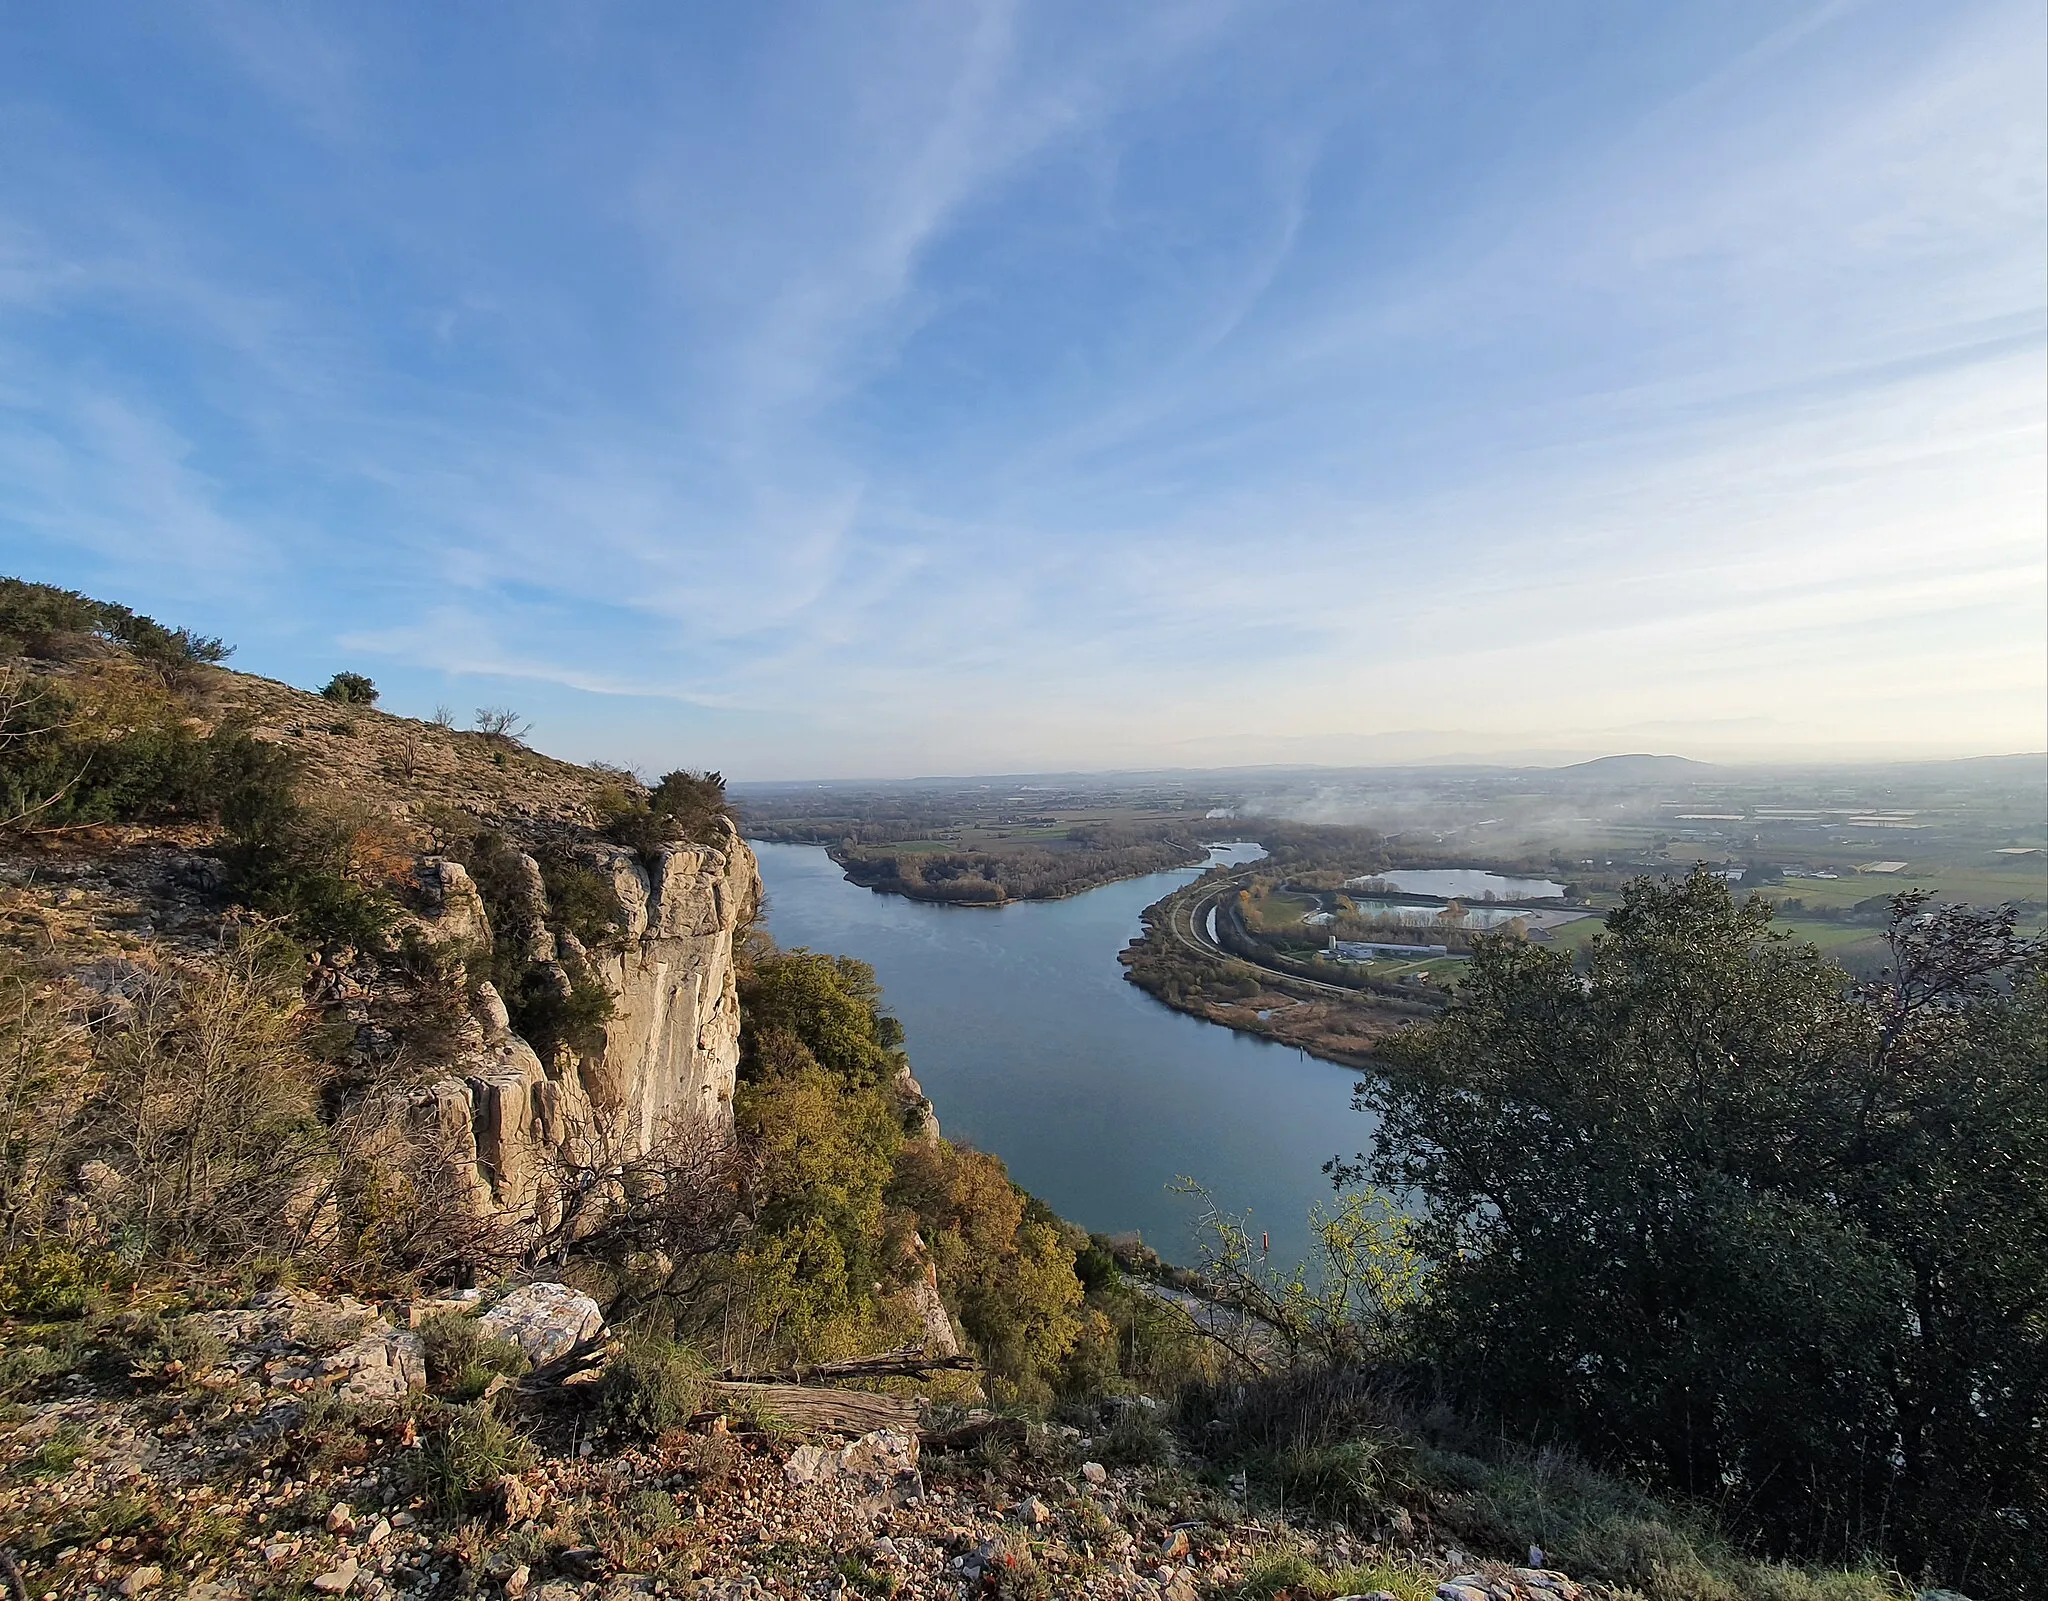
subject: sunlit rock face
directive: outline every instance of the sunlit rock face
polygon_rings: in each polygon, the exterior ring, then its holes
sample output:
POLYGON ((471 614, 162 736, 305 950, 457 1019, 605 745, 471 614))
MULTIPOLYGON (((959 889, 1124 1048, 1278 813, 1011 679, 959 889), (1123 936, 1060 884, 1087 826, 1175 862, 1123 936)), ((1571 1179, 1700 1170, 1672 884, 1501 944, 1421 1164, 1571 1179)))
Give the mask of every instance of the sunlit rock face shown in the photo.
POLYGON ((666 845, 651 866, 623 847, 592 844, 579 853, 611 883, 620 909, 620 936, 604 950, 586 950, 567 929, 552 928, 539 869, 525 859, 517 927, 493 931, 468 875, 455 863, 428 862, 420 873, 440 914, 421 920, 428 942, 450 952, 484 952, 498 939, 516 940, 521 959, 558 975, 567 994, 566 961, 585 965, 609 993, 614 1007, 595 1046, 581 1051, 562 1049, 546 1062, 512 1029, 504 1001, 488 983, 479 983, 452 1062, 421 1100, 451 1161, 466 1178, 475 1212, 520 1218, 550 1229, 562 1218, 562 1173, 614 1169, 670 1139, 723 1139, 730 1133, 739 1051, 740 1018, 734 961, 734 939, 759 905, 761 889, 755 857, 729 823, 717 845, 666 845))
POLYGON ((734 936, 759 903, 760 883, 754 855, 727 823, 722 846, 672 845, 664 848, 651 873, 630 851, 614 850, 606 864, 626 920, 622 948, 593 955, 592 964, 613 996, 614 1014, 605 1026, 603 1050, 585 1057, 578 1071, 591 1104, 610 1117, 627 1153, 642 1154, 668 1128, 689 1117, 729 1129, 739 1052, 740 1019, 734 967, 734 936))

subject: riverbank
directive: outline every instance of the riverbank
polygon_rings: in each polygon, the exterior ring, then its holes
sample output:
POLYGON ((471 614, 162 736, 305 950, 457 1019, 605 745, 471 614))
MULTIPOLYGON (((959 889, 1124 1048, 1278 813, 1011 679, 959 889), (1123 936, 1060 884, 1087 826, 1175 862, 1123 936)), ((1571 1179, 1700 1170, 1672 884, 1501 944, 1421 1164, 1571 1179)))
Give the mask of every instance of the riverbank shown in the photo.
POLYGON ((1163 835, 1147 839, 1120 839, 1094 844, 1064 839, 1058 845, 1029 843, 1011 849, 960 851, 935 842, 887 848, 831 847, 827 852, 849 881, 877 892, 938 905, 989 908, 1022 902, 1063 900, 1118 881, 1205 863, 1208 847, 1191 838, 1163 835))
POLYGON ((1356 1069, 1369 1068, 1373 1049, 1395 1031, 1435 1014, 1439 1004, 1434 996, 1389 994, 1384 987, 1347 987, 1291 973, 1224 948, 1210 933, 1208 920, 1239 883, 1243 875, 1214 874, 1178 889, 1142 910, 1142 932, 1118 954, 1127 980, 1164 1005, 1202 1021, 1298 1049, 1327 1062, 1356 1069))

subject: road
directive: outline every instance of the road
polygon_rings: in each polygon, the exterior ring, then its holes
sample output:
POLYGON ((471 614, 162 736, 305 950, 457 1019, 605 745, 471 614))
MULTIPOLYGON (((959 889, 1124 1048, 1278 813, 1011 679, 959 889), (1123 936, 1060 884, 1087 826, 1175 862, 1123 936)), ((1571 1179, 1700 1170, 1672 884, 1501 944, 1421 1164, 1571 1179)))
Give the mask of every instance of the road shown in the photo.
POLYGON ((1280 990, 1295 989, 1352 1000, 1368 999, 1368 992, 1301 977, 1250 960, 1210 940, 1207 934, 1207 914, 1225 896, 1248 886, 1253 874, 1249 872, 1230 876, 1169 909, 1168 931, 1181 946, 1207 957, 1240 961, 1255 967, 1280 990))

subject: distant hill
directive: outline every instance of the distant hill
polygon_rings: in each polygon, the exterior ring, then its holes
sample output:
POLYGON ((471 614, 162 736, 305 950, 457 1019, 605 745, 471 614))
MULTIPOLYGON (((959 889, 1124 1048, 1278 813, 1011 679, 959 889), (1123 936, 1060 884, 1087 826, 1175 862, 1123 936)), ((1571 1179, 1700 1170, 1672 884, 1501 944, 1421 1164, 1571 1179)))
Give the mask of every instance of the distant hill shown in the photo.
POLYGON ((1553 770, 1554 776, 1576 779, 1639 783, 1661 781, 1695 781, 1711 777, 1720 770, 1713 764, 1673 755, 1639 754, 1621 754, 1592 759, 1553 770))

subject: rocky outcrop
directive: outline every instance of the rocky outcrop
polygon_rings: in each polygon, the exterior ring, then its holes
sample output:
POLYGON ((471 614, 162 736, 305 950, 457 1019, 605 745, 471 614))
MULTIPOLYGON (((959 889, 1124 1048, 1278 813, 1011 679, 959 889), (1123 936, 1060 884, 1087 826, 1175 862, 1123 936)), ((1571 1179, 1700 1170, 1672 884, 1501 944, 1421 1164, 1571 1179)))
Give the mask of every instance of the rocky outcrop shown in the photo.
POLYGON ((624 940, 617 950, 590 954, 591 964, 613 998, 614 1012, 605 1028, 603 1048, 579 1066, 590 1102, 610 1115, 626 1149, 644 1153, 667 1127, 687 1118, 729 1127, 738 1060, 740 1019, 733 954, 734 932, 752 916, 761 894, 756 859, 728 822, 720 846, 676 844, 665 847, 650 872, 632 852, 614 847, 601 858, 623 912, 624 940))
POLYGON ((449 1072, 422 1092, 417 1104, 448 1160, 468 1182, 476 1212, 525 1219, 550 1229, 561 1219, 560 1172, 614 1169, 645 1155, 664 1139, 693 1132, 722 1137, 730 1130, 741 1026, 732 947, 761 896, 755 857, 724 821, 718 845, 669 844, 650 867, 622 846, 586 845, 580 855, 610 882, 619 907, 620 936, 603 950, 588 950, 567 930, 552 925, 540 868, 524 855, 506 927, 494 929, 474 884, 460 864, 431 858, 420 867, 428 906, 417 927, 424 944, 450 958, 468 961, 506 941, 522 963, 570 991, 567 961, 588 972, 608 992, 613 1009, 593 1047, 562 1050, 546 1062, 514 1029, 504 1001, 489 983, 477 983, 449 1072))

